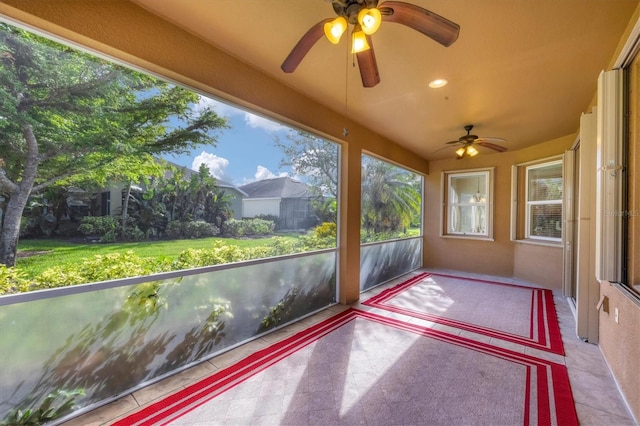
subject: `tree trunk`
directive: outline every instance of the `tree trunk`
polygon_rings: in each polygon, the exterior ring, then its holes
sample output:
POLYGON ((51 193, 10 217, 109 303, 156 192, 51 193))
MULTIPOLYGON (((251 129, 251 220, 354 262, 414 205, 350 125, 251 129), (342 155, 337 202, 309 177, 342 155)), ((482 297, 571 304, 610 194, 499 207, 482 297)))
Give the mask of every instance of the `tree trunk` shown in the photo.
POLYGON ((15 266, 20 227, 21 218, 34 184, 39 162, 39 155, 37 141, 30 125, 24 123, 23 128, 23 133, 27 147, 27 153, 22 178, 18 184, 6 181, 4 185, 8 187, 9 196, 9 200, 0 237, 0 263, 10 267, 15 266))
POLYGON ((132 184, 133 183, 129 182, 127 188, 124 198, 122 208, 122 223, 121 221, 122 235, 123 237, 126 236, 126 227, 127 223, 128 213, 129 198, 131 193, 132 184))
POLYGON ((4 264, 9 267, 15 266, 21 219, 25 207, 29 196, 29 192, 23 193, 12 194, 7 205, 2 232, 0 236, 0 264, 4 264))

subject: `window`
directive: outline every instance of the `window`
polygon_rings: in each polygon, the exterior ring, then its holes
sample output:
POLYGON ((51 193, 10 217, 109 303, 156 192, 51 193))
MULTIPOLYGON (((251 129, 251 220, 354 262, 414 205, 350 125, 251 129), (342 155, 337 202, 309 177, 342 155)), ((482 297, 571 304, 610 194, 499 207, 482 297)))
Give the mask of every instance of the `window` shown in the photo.
POLYGON ((442 236, 481 238, 492 238, 492 216, 491 212, 492 202, 493 169, 481 169, 469 171, 443 172, 443 213, 442 236))
POLYGON ((363 154, 361 158, 362 170, 361 193, 361 239, 360 262, 360 290, 365 291, 422 266, 422 235, 423 179, 420 175, 400 166, 369 155, 363 154))
POLYGON ((421 234, 422 190, 422 176, 401 167, 368 155, 363 155, 362 159, 361 242, 364 243, 417 236, 421 234))
POLYGON ((563 185, 563 164, 561 156, 556 156, 513 166, 512 175, 512 203, 513 209, 511 213, 511 240, 516 241, 521 241, 542 244, 560 244, 562 239, 563 185))
POLYGON ((0 175, 13 182, 38 181, 33 189, 21 185, 22 196, 6 197, 6 186, 0 183, 1 241, 19 241, 17 250, 30 253, 29 257, 0 252, 0 264, 6 264, 24 277, 24 285, 9 285, 0 276, 0 294, 166 272, 168 265, 175 270, 336 248, 339 145, 335 143, 156 78, 41 37, 0 21, 0 50, 10 60, 3 69, 0 99, 12 101, 0 113, 0 175), (85 272, 103 268, 87 268, 64 249, 67 237, 85 238, 91 249, 85 263, 96 262, 108 251, 111 264, 137 262, 141 267, 104 268, 104 275, 85 272), (24 168, 33 155, 25 146, 22 121, 33 126, 33 137, 42 158, 35 169, 24 168), (216 258, 214 245, 234 247, 233 239, 252 236, 252 246, 233 251, 232 255, 216 258), (45 230, 56 261, 52 263, 40 246, 45 230), (13 88, 23 86, 22 80, 30 82, 20 97, 11 95, 13 88), (323 225, 320 238, 304 238, 323 225), (29 210, 16 201, 30 195, 29 210), (238 141, 237 131, 247 135, 238 141))
POLYGON ((526 228, 526 238, 560 241, 562 236, 562 160, 538 165, 526 167, 526 228))

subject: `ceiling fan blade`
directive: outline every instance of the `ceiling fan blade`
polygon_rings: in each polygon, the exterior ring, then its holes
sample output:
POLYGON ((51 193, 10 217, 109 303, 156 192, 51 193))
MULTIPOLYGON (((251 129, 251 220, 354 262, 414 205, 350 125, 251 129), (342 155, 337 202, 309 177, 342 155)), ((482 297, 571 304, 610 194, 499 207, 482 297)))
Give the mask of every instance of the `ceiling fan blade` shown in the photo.
POLYGON ((506 148, 489 142, 483 141, 476 141, 475 144, 480 146, 494 150, 500 152, 504 152, 508 149, 506 148))
POLYGON ((458 140, 454 140, 456 141, 451 141, 444 143, 448 145, 450 144, 453 144, 462 143, 458 140))
POLYGON ((477 142, 481 142, 500 143, 504 143, 508 141, 506 139, 491 137, 481 137, 474 140, 477 142))
POLYGON ((356 54, 357 59, 362 81, 363 87, 373 87, 380 82, 380 78, 371 37, 367 35, 367 42, 369 43, 370 49, 357 53, 356 54))
POLYGON ((291 51, 281 66, 281 68, 285 73, 293 73, 307 53, 324 34, 324 24, 331 21, 333 19, 324 19, 313 26, 305 33, 291 51))
POLYGON ((379 7, 382 15, 382 21, 395 22, 407 26, 431 38, 446 47, 449 46, 457 40, 459 34, 460 26, 439 15, 418 6, 404 2, 392 1, 382 3, 379 7))

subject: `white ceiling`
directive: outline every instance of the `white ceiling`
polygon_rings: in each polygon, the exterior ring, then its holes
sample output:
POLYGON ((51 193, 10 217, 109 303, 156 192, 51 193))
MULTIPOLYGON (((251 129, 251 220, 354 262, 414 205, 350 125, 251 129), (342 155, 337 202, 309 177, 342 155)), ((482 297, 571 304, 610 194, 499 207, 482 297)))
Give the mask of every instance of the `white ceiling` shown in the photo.
MULTIPOLYGON (((454 148, 443 144, 464 134, 463 125, 475 124, 474 133, 482 137, 500 137, 508 140, 503 145, 511 151, 577 132, 581 113, 586 111, 595 95, 598 72, 606 68, 639 0, 406 0, 457 23, 461 28, 458 40, 448 48, 405 26, 385 21, 373 38, 381 82, 373 88, 363 88, 354 58, 348 52, 347 37, 343 37, 339 45, 332 45, 323 37, 313 47, 293 74, 285 74, 279 66, 299 39, 312 25, 326 18, 336 17, 329 0, 131 0, 143 7, 206 40, 265 73, 428 159, 452 157, 454 148), (450 84, 440 89, 428 89, 428 81, 444 77, 450 84)), ((495 152, 480 148, 483 154, 495 152)))

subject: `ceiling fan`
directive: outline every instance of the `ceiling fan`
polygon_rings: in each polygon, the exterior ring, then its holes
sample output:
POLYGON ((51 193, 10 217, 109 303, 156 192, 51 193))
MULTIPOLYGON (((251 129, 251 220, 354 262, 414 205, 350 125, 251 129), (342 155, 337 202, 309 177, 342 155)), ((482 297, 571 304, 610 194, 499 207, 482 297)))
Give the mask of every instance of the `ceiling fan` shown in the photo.
POLYGON ((460 26, 434 13, 413 4, 397 1, 389 1, 382 3, 378 8, 378 0, 326 0, 331 1, 334 11, 339 16, 335 19, 327 18, 312 26, 302 37, 294 47, 280 67, 285 73, 292 73, 323 34, 334 44, 338 43, 342 35, 348 28, 349 24, 354 26, 351 36, 352 46, 351 52, 356 55, 362 81, 364 87, 373 87, 379 83, 380 79, 371 36, 379 27, 382 21, 399 23, 415 30, 431 38, 447 48, 458 39, 460 26))
POLYGON ((467 125, 463 127, 467 134, 462 136, 457 140, 446 142, 446 144, 458 144, 462 145, 456 150, 457 159, 461 159, 466 155, 472 157, 479 153, 475 146, 479 146, 491 149, 499 152, 503 152, 507 150, 507 148, 494 144, 494 142, 504 143, 507 140, 500 138, 481 138, 476 135, 470 134, 470 133, 474 126, 472 125, 467 125))

